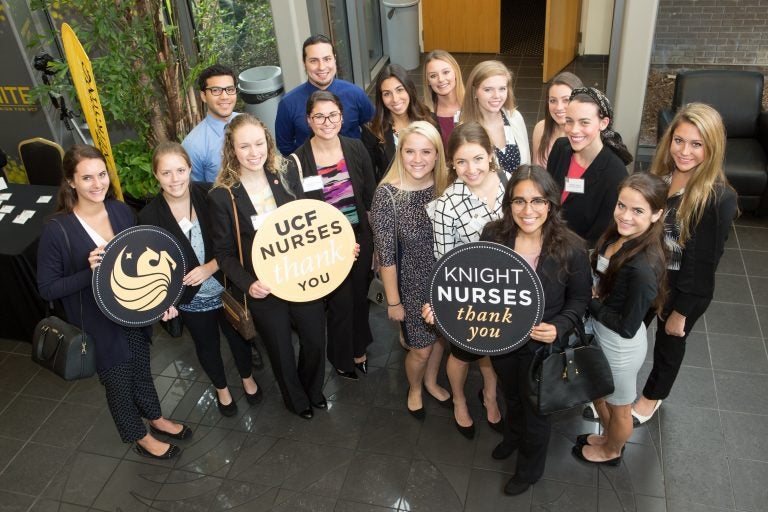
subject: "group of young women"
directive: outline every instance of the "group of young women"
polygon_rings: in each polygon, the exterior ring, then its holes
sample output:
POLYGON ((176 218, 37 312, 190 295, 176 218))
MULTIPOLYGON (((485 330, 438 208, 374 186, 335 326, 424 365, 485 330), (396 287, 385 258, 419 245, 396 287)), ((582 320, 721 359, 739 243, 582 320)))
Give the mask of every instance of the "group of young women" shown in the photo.
MULTIPOLYGON (((650 173, 626 174, 631 157, 612 127, 612 108, 606 97, 568 72, 557 76, 548 88, 549 116, 535 127, 531 149, 521 114, 515 109, 511 72, 497 60, 477 64, 464 87, 459 66, 449 53, 437 50, 427 55, 424 66, 424 103, 417 97, 415 85, 399 65, 387 66, 376 83, 377 112, 360 141, 340 136, 344 107, 334 94, 318 90, 308 100, 306 114, 313 136, 291 156, 281 156, 263 123, 248 113, 237 116, 226 128, 221 171, 212 187, 190 182, 190 162, 181 145, 166 142, 155 149, 154 170, 162 191, 139 215, 140 222, 164 227, 177 236, 188 260, 197 262, 184 278, 186 289, 177 307, 194 341, 200 363, 214 385, 218 408, 224 416, 237 414, 237 401, 227 383, 219 345, 219 328, 228 340, 248 404, 260 403, 264 393, 251 374, 249 346, 225 320, 219 296, 225 283, 247 300, 286 407, 306 420, 328 405, 322 391, 326 355, 340 378, 354 379, 368 371, 366 348, 372 341, 366 296, 374 257, 386 291, 388 318, 400 323, 406 354, 407 411, 418 420, 425 419, 424 393, 453 410, 456 429, 466 438, 476 433, 465 390, 469 365, 477 360, 484 385, 476 392, 490 427, 504 436, 490 455, 499 460, 518 452, 515 473, 504 488, 507 494, 520 494, 542 476, 550 434, 549 418, 538 414, 528 401, 526 380, 534 352, 551 344, 562 345, 586 313, 614 373, 615 393, 594 402, 604 433, 579 435, 572 450, 575 457, 590 463, 618 464, 634 423, 647 422, 669 393, 684 355, 686 337, 711 301, 717 264, 737 209, 736 196, 722 172, 725 135, 720 114, 703 103, 682 107, 661 140, 650 173), (428 277, 435 260, 457 245, 479 240, 496 242, 514 249, 535 268, 545 291, 545 312, 524 346, 504 356, 480 357, 451 346, 446 365, 450 391, 437 383, 446 344, 435 329, 428 301, 428 277), (254 272, 249 251, 262 217, 290 200, 308 197, 326 201, 346 215, 356 234, 355 264, 343 284, 322 301, 295 303, 276 298, 254 272), (657 318, 653 369, 638 401, 635 383, 646 349, 646 327, 657 318), (298 364, 292 344, 292 330, 299 336, 298 364)), ((192 434, 189 427, 163 419, 149 369, 149 337, 146 330, 120 328, 97 310, 90 288, 90 273, 99 263, 104 243, 135 222, 128 208, 113 199, 103 156, 94 148, 76 145, 66 153, 58 214, 46 225, 40 245, 38 277, 41 295, 48 300, 61 299, 71 323, 82 325, 81 314, 89 313, 86 328, 95 340, 100 381, 106 386, 109 407, 124 442, 134 442, 138 453, 151 457, 172 458, 180 449, 152 435, 183 439, 192 434)))

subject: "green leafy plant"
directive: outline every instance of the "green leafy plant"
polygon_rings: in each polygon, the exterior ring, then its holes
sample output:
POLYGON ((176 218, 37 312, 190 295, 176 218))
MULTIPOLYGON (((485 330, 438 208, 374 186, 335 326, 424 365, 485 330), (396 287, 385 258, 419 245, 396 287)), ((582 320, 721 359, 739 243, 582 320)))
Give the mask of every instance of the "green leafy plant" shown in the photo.
POLYGON ((142 140, 134 139, 127 139, 113 146, 113 153, 122 189, 126 193, 133 197, 138 199, 151 197, 159 191, 159 187, 152 170, 152 150, 142 140))

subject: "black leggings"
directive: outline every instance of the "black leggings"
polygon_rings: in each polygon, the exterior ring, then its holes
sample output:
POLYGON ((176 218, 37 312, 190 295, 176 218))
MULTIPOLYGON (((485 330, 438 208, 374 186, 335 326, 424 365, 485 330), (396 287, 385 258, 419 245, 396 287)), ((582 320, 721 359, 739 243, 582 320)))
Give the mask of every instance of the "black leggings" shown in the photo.
POLYGON ((251 351, 250 344, 242 338, 226 319, 222 307, 211 311, 199 312, 180 311, 183 322, 187 327, 194 342, 198 359, 207 375, 217 389, 222 389, 227 387, 226 375, 220 349, 220 328, 227 340, 240 377, 244 379, 252 376, 251 361, 251 351))

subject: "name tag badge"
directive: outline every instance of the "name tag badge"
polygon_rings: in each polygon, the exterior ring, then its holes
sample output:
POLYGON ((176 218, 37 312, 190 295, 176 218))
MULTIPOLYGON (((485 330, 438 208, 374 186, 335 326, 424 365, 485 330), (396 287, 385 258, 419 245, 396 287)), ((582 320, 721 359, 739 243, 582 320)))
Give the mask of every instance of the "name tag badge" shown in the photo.
POLYGON ((267 216, 266 214, 257 214, 251 216, 251 220, 252 224, 254 230, 257 231, 263 223, 267 216))
POLYGON ((190 220, 185 217, 178 222, 179 226, 184 234, 188 234, 191 229, 192 229, 193 225, 193 224, 190 220))
POLYGON ((565 191, 572 193, 576 193, 583 194, 585 189, 584 179, 578 178, 571 178, 565 177, 565 191))
POLYGON ((596 268, 597 271, 604 274, 608 268, 610 259, 602 255, 598 255, 597 261, 596 268))
POLYGON ((458 111, 456 111, 453 117, 454 124, 458 124, 460 120, 460 110, 458 111))
POLYGON ((303 179, 303 188, 304 192, 308 192, 317 190, 321 190, 323 186, 322 178, 317 175, 315 176, 310 176, 303 179))

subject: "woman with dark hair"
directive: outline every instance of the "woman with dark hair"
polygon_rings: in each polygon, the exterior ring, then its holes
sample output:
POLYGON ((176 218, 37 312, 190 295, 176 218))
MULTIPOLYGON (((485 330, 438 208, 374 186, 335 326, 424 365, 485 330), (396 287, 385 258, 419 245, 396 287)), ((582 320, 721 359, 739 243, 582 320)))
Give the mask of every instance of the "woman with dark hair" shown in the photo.
MULTIPOLYGON (((488 133, 480 123, 470 122, 459 124, 453 131, 449 140, 447 155, 449 166, 448 178, 450 183, 441 196, 429 205, 428 214, 432 222, 434 234, 434 255, 437 260, 453 248, 465 243, 477 241, 486 223, 501 217, 505 185, 510 175, 498 167, 493 156, 494 148, 488 133)), ((455 426, 461 434, 470 439, 474 437, 475 427, 468 407, 464 389, 468 374, 470 363, 477 362, 483 379, 483 388, 478 394, 480 401, 485 407, 487 420, 491 428, 501 432, 502 420, 497 400, 497 379, 489 358, 470 353, 456 346, 451 346, 451 352, 445 365, 453 396, 455 426)))
POLYGON ((571 229, 586 240, 589 248, 593 247, 610 222, 617 197, 619 184, 627 175, 626 165, 632 162, 632 157, 622 142, 620 135, 612 130, 613 113, 609 100, 598 90, 591 87, 573 89, 566 111, 565 130, 566 137, 557 140, 553 146, 547 162, 547 169, 560 187, 563 216, 571 229))
POLYGON ((565 125, 566 109, 569 102, 572 90, 583 86, 582 82, 575 74, 568 72, 561 72, 552 79, 547 91, 547 98, 548 114, 534 126, 532 137, 532 160, 535 165, 546 167, 548 157, 556 140, 565 136, 565 125))
POLYGON ((396 64, 390 64, 383 69, 378 76, 375 86, 375 113, 373 119, 363 127, 361 139, 369 153, 373 164, 375 178, 378 183, 387 171, 397 149, 399 138, 398 134, 412 122, 417 121, 426 121, 436 125, 429 110, 418 98, 415 85, 405 69, 396 64))
POLYGON ((641 396, 632 411, 636 423, 644 423, 650 419, 670 392, 683 360, 687 338, 699 318, 703 315, 712 299, 715 285, 715 273, 734 219, 738 215, 737 195, 726 179, 723 168, 726 139, 722 118, 716 110, 702 103, 690 103, 679 110, 658 144, 651 171, 669 184, 664 222, 667 247, 671 255, 667 268, 668 299, 658 316, 654 349, 653 366, 641 396))
POLYGON ((462 123, 473 121, 480 123, 487 131, 494 145, 494 153, 499 166, 508 173, 512 173, 520 164, 529 164, 531 160, 528 133, 522 115, 516 107, 512 84, 512 74, 503 62, 492 60, 481 62, 474 67, 467 80, 467 93, 464 98, 460 119, 462 123))
POLYGON ((363 144, 358 140, 338 135, 343 119, 343 107, 338 97, 329 91, 316 91, 308 98, 306 110, 307 120, 314 135, 291 155, 299 164, 299 169, 302 176, 302 187, 306 198, 323 201, 339 209, 352 224, 360 251, 350 273, 340 286, 326 297, 328 342, 327 355, 338 376, 353 380, 359 379, 355 369, 367 374, 366 348, 373 340, 368 321, 369 312, 367 294, 372 277, 371 267, 373 251, 373 239, 368 217, 376 184, 370 158, 363 144))
POLYGON ((222 166, 213 188, 209 194, 213 249, 217 262, 232 286, 232 293, 239 297, 245 295, 256 329, 265 345, 273 372, 287 409, 308 420, 313 417, 313 407, 326 410, 327 402, 322 392, 324 374, 323 351, 326 333, 319 327, 325 323, 322 301, 301 303, 285 301, 272 295, 269 288, 259 280, 254 271, 251 254, 255 233, 266 215, 285 203, 301 197, 301 187, 294 162, 279 155, 271 135, 262 122, 251 114, 243 113, 231 121, 226 128, 222 152, 222 166), (298 365, 292 342, 292 325, 297 332, 299 340, 298 365), (238 237, 242 248, 242 264, 239 256, 238 237))
POLYGON ((610 365, 615 389, 611 395, 593 402, 604 430, 603 435, 583 434, 579 436, 572 452, 577 459, 598 464, 619 465, 624 446, 633 431, 631 408, 637 395, 636 388, 637 375, 646 355, 647 347, 646 327, 643 320, 649 308, 659 309, 663 305, 665 297, 664 275, 666 262, 662 216, 666 201, 667 185, 658 177, 645 173, 636 173, 625 179, 620 186, 611 224, 599 240, 591 258, 592 269, 597 277, 589 307, 594 334, 610 365))
POLYGON ((155 148, 153 156, 153 171, 162 191, 138 214, 140 223, 158 226, 167 230, 175 236, 192 268, 184 278, 185 289, 178 305, 181 317, 194 342, 198 360, 214 386, 219 412, 226 417, 237 414, 237 405, 227 385, 226 375, 220 349, 220 328, 227 340, 240 376, 248 403, 254 405, 260 402, 263 396, 262 390, 255 381, 252 374, 250 346, 226 320, 220 296, 223 289, 222 283, 223 277, 213 253, 208 203, 207 199, 210 183, 191 183, 191 161, 181 144, 174 142, 162 142, 155 148))
POLYGON ((460 111, 465 95, 465 89, 461 69, 457 61, 449 52, 439 49, 435 49, 427 54, 424 58, 423 77, 423 95, 424 103, 435 115, 441 134, 444 147, 447 147, 449 137, 460 118, 460 111))
MULTIPOLYGON (((103 314, 96 303, 91 283, 93 270, 100 265, 105 244, 120 232, 135 225, 135 217, 129 207, 115 199, 103 154, 95 146, 75 145, 66 152, 63 159, 63 179, 59 190, 57 212, 45 225, 39 242, 37 276, 40 295, 47 301, 60 300, 69 322, 85 331, 94 342, 97 373, 106 393, 108 407, 123 443, 134 443, 134 449, 139 455, 157 459, 171 459, 181 452, 178 446, 160 441, 151 434, 163 435, 176 439, 185 439, 192 435, 190 427, 164 419, 150 370, 150 329, 122 327, 103 314), (143 422, 143 418, 148 420, 150 433, 143 422)), ((163 321, 174 317, 179 313, 172 307, 163 314, 163 321)))
MULTIPOLYGON (((573 329, 575 318, 583 316, 590 298, 591 276, 587 254, 582 240, 567 227, 560 214, 560 190, 547 172, 539 166, 524 165, 517 169, 507 185, 502 202, 502 216, 497 220, 487 223, 479 240, 499 243, 512 248, 534 268, 542 284, 544 295, 544 310, 541 323, 533 328, 528 342, 509 354, 491 357, 506 405, 503 429, 503 441, 496 446, 491 455, 496 460, 506 459, 517 450, 514 474, 504 487, 504 492, 509 495, 520 495, 541 478, 544 471, 551 428, 549 417, 537 414, 528 397, 529 370, 535 351, 554 343, 561 345, 567 342, 567 333, 573 329)), ((434 320, 431 311, 426 307, 425 318, 429 323, 434 320)))

